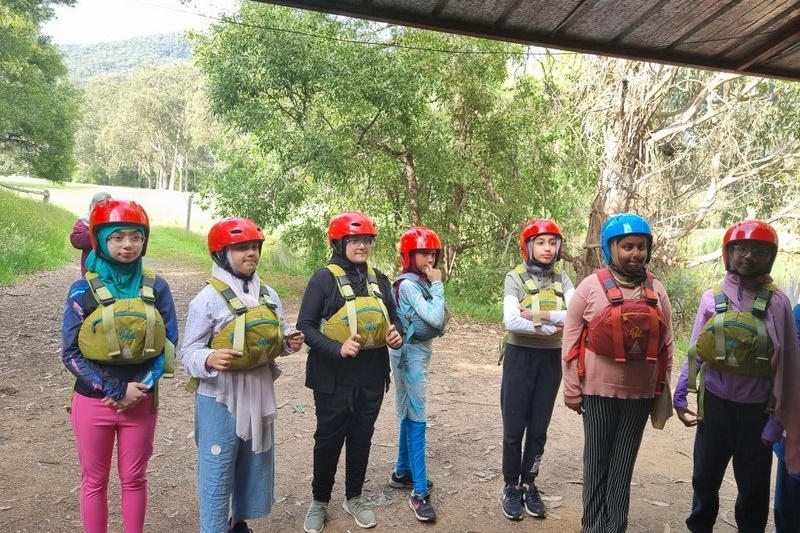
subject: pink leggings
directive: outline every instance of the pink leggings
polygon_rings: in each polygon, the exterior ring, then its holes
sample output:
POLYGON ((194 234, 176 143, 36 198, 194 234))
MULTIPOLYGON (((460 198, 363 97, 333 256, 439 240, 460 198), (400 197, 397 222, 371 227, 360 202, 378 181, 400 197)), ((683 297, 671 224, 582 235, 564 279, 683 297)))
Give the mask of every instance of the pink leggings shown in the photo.
POLYGON ((121 486, 121 502, 123 527, 124 533, 143 533, 147 502, 147 486, 146 469, 152 453, 157 414, 151 412, 153 400, 152 394, 133 408, 118 414, 114 408, 105 406, 100 399, 92 398, 75 393, 72 400, 71 419, 81 467, 81 486, 80 509, 85 533, 108 533, 108 486, 115 436, 117 440, 117 465, 121 486))

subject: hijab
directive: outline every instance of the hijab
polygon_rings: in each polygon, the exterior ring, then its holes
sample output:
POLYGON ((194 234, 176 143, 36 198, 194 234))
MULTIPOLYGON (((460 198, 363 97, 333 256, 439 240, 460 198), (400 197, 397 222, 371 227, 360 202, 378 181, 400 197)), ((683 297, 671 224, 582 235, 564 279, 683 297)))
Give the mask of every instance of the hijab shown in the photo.
POLYGON ((141 232, 142 236, 146 237, 145 227, 137 224, 123 223, 102 226, 96 229, 96 238, 99 254, 93 249, 89 254, 86 261, 87 271, 96 273, 114 297, 120 299, 137 298, 140 293, 143 271, 143 260, 141 255, 131 263, 122 263, 112 259, 109 252, 107 242, 108 237, 116 231, 133 229, 141 232))

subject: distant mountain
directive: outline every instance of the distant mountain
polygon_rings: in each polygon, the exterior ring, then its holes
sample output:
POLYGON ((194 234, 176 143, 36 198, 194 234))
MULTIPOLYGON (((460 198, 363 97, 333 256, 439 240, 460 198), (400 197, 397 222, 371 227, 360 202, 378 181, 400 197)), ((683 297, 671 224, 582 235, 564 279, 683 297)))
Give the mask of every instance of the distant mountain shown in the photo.
POLYGON ((189 60, 192 56, 192 49, 188 42, 178 34, 161 34, 149 36, 137 37, 126 40, 88 45, 58 45, 64 55, 70 78, 75 82, 79 83, 99 75, 129 70, 140 66, 157 65, 173 61, 189 60))

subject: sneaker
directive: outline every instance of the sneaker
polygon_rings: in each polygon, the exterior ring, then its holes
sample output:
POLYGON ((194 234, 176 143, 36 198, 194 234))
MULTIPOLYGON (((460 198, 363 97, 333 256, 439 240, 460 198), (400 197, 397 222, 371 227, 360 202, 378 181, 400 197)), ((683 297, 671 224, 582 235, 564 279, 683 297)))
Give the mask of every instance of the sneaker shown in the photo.
POLYGON ((506 484, 503 491, 502 500, 503 513, 508 519, 515 520, 520 520, 523 518, 522 503, 522 498, 520 490, 517 486, 506 484))
POLYGON ((361 496, 357 496, 343 502, 343 509, 354 518, 357 525, 362 528, 371 528, 376 525, 376 521, 374 513, 367 506, 362 500, 361 496))
POLYGON ((409 505, 414 512, 417 519, 424 522, 435 521, 436 517, 436 514, 430 502, 430 498, 428 494, 424 495, 420 495, 412 494, 409 500, 409 505))
POLYGON ((542 518, 546 516, 547 510, 545 505, 540 496, 537 488, 534 484, 530 484, 527 489, 523 488, 523 497, 525 509, 528 515, 542 518))
POLYGON ((237 522, 236 524, 232 524, 232 518, 230 518, 228 524, 228 530, 227 528, 228 533, 253 533, 252 529, 250 529, 245 521, 237 522))
POLYGON ((328 503, 315 500, 312 500, 304 521, 304 531, 307 533, 321 533, 323 530, 327 511, 328 503))
MULTIPOLYGON (((399 476, 393 471, 390 477, 389 486, 393 488, 404 488, 414 490, 414 483, 413 478, 411 473, 407 473, 399 476)), ((429 480, 427 480, 427 487, 428 491, 431 491, 433 487, 433 483, 429 480)))

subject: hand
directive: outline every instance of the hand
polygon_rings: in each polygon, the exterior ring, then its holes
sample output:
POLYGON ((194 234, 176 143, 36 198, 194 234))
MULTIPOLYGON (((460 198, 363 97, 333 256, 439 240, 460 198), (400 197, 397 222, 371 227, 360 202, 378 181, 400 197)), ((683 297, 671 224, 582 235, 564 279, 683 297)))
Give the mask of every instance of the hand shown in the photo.
POLYGON ((289 338, 287 342, 290 350, 294 353, 298 352, 302 347, 304 343, 304 334, 301 332, 289 338))
POLYGON ((441 270, 435 268, 430 266, 426 266, 423 270, 424 275, 425 274, 429 281, 433 282, 442 280, 442 275, 441 270))
POLYGON ((385 340, 387 344, 390 348, 397 349, 402 346, 402 337, 397 330, 396 326, 391 325, 386 333, 385 340))
POLYGON ((354 357, 359 353, 360 347, 361 337, 357 334, 353 334, 343 343, 341 348, 340 353, 343 358, 350 357, 354 357))
POLYGON ((565 405, 571 410, 575 411, 577 414, 582 415, 584 412, 583 404, 582 400, 580 400, 576 402, 570 402, 565 400, 565 405))
POLYGON ((106 396, 102 401, 107 406, 113 408, 119 413, 124 411, 133 407, 147 397, 147 391, 151 388, 143 383, 131 382, 127 386, 125 396, 118 401, 106 396))
POLYGON ((211 353, 206 360, 205 365, 207 370, 215 369, 221 371, 226 371, 230 369, 231 363, 242 356, 241 352, 225 348, 220 348, 211 353))
POLYGON ((526 320, 532 321, 533 319, 533 314, 532 309, 529 308, 521 305, 519 306, 520 316, 520 317, 526 320))
POLYGON ((682 423, 687 427, 696 426, 698 422, 698 418, 696 413, 685 407, 674 406, 674 409, 677 416, 682 423))

